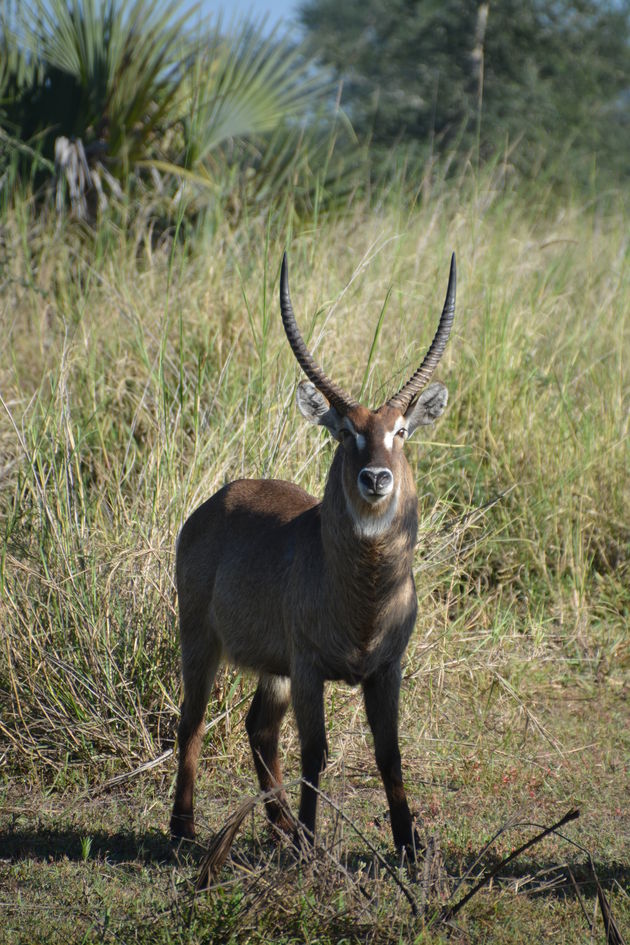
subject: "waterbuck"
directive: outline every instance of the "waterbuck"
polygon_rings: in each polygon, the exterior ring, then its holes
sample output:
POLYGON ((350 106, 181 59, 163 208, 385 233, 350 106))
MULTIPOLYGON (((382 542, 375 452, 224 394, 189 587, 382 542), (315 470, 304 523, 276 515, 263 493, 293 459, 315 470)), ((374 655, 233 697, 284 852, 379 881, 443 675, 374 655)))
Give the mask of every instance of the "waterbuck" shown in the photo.
POLYGON ((295 357, 309 379, 297 387, 297 405, 306 420, 325 426, 338 442, 321 502, 291 482, 275 480, 239 480, 229 483, 196 510, 185 523, 178 538, 176 561, 184 694, 179 731, 179 764, 171 828, 173 837, 194 838, 193 789, 208 700, 222 658, 255 671, 260 679, 245 723, 262 791, 277 790, 265 803, 269 819, 284 831, 291 829, 278 754, 279 726, 292 701, 301 745, 302 779, 299 817, 305 836, 314 837, 318 779, 328 757, 322 692, 327 679, 362 685, 367 718, 374 737, 375 754, 389 804, 394 843, 414 857, 416 839, 403 784, 398 737, 398 711, 402 657, 415 624, 418 603, 411 569, 417 533, 417 495, 412 472, 403 452, 404 441, 420 426, 432 423, 444 411, 448 395, 443 383, 428 384, 446 345, 455 311, 455 258, 453 254, 446 297, 437 332, 420 367, 396 394, 374 412, 358 403, 327 377, 306 348, 291 307, 286 253, 281 268, 280 298, 283 326, 295 357))

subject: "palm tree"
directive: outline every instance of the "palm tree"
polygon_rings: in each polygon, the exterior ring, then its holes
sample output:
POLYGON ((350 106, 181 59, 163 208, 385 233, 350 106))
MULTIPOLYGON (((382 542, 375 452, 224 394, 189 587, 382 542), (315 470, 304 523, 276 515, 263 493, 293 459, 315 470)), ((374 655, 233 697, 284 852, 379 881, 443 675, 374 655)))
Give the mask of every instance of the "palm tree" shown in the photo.
POLYGON ((16 51, 0 77, 0 129, 40 155, 39 171, 48 174, 55 164, 57 203, 61 207, 67 192, 76 213, 88 215, 90 194, 104 206, 108 194, 133 194, 137 184, 148 187, 159 180, 161 191, 172 194, 188 187, 190 206, 197 209, 210 199, 226 200, 226 191, 250 203, 277 199, 288 186, 315 185, 314 165, 331 178, 331 136, 322 130, 329 85, 294 43, 276 33, 266 35, 263 24, 240 23, 224 34, 219 22, 206 27, 202 40, 192 26, 196 14, 177 0, 158 5, 148 0, 24 0, 17 10, 0 18, 0 42, 16 51))

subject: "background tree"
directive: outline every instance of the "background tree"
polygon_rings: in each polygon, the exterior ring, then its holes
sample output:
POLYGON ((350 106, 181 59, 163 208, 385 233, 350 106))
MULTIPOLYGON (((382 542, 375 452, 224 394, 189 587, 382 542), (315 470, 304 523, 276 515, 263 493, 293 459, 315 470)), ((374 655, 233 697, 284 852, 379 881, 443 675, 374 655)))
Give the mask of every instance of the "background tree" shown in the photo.
POLYGON ((75 214, 86 219, 118 201, 145 207, 168 223, 181 217, 183 207, 191 219, 228 212, 235 221, 243 214, 277 208, 285 218, 345 199, 352 186, 352 171, 342 150, 345 141, 356 165, 354 136, 329 118, 330 84, 287 36, 267 33, 260 22, 237 22, 225 32, 217 20, 198 21, 198 13, 178 0, 43 0, 0 0, 0 202, 10 201, 15 188, 31 183, 39 199, 53 191, 59 211, 69 203, 75 214))
POLYGON ((444 151, 459 141, 484 157, 519 139, 518 158, 522 167, 530 166, 544 154, 549 158, 569 155, 575 167, 584 168, 594 157, 619 173, 626 173, 630 129, 628 118, 630 87, 630 4, 593 0, 503 0, 494 4, 468 0, 356 0, 308 0, 301 7, 301 20, 319 57, 343 83, 343 100, 359 134, 370 136, 374 145, 389 148, 396 142, 409 140, 444 151))

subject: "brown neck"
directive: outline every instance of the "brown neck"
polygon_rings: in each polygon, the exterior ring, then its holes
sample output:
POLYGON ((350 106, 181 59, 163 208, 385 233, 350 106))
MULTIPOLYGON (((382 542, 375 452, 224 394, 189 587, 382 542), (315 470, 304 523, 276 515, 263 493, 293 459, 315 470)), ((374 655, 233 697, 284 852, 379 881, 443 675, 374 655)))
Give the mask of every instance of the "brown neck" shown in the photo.
POLYGON ((324 561, 327 573, 344 586, 338 590, 344 599, 366 597, 386 601, 389 595, 396 592, 397 587, 409 580, 417 534, 417 495, 411 470, 406 461, 399 472, 395 511, 383 515, 384 527, 373 527, 370 522, 362 528, 363 518, 358 520, 349 507, 342 480, 343 466, 342 447, 336 452, 329 474, 321 507, 321 525, 324 561))

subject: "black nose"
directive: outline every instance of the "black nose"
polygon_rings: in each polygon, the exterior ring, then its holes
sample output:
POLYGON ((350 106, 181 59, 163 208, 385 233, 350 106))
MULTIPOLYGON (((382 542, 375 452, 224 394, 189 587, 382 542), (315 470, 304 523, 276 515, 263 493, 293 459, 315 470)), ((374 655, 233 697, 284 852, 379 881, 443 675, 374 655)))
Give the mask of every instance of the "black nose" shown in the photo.
POLYGON ((363 468, 359 474, 359 481, 366 491, 376 495, 384 495, 390 492, 393 484, 393 476, 390 470, 386 468, 375 469, 373 468, 363 468))

